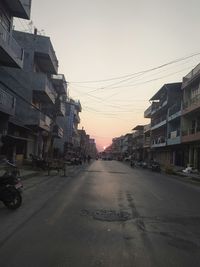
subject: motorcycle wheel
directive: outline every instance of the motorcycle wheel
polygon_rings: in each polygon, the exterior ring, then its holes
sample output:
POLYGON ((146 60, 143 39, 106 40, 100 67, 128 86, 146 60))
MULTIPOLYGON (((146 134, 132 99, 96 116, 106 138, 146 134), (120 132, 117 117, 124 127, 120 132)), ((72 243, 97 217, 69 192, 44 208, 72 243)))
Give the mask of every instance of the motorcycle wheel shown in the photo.
POLYGON ((3 201, 4 204, 8 209, 13 210, 14 210, 20 207, 22 202, 22 198, 20 193, 16 190, 15 190, 11 192, 13 193, 12 194, 9 201, 7 200, 3 201))

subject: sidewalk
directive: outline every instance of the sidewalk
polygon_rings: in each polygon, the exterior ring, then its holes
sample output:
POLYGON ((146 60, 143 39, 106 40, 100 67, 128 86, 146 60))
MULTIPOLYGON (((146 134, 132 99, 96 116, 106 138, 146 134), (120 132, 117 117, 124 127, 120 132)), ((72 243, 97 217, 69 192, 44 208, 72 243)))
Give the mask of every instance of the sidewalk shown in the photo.
MULTIPOLYGON (((39 176, 48 176, 48 170, 36 170, 26 169, 20 168, 21 179, 23 180, 34 177, 39 176)), ((89 166, 86 164, 81 164, 83 165, 66 166, 66 177, 69 176, 73 176, 77 174, 78 174, 79 171, 83 169, 87 166, 89 166)), ((63 170, 60 170, 60 171, 59 175, 58 172, 55 170, 51 170, 50 173, 49 177, 54 175, 58 175, 63 176, 64 174, 63 170)))
POLYGON ((188 180, 190 180, 200 182, 200 174, 190 173, 179 172, 181 171, 175 173, 178 175, 178 176, 188 178, 188 180))

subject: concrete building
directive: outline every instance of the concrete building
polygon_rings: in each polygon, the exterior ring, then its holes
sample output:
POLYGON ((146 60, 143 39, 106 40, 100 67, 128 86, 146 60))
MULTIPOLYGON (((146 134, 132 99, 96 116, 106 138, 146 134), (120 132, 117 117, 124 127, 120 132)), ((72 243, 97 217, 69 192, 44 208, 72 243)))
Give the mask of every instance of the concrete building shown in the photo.
POLYGON ((172 165, 183 166, 184 152, 181 145, 181 103, 182 96, 181 91, 181 83, 172 83, 163 85, 151 99, 152 103, 150 107, 144 112, 144 118, 151 118, 151 123, 150 130, 148 126, 145 132, 145 136, 147 143, 150 136, 151 144, 151 150, 149 151, 151 155, 147 157, 156 160, 165 165, 172 165))
POLYGON ((127 134, 123 136, 122 145, 122 153, 123 157, 124 157, 128 156, 132 154, 132 150, 133 142, 132 133, 127 133, 127 134))
POLYGON ((184 144, 185 152, 185 165, 189 164, 200 171, 200 63, 190 72, 183 78, 182 86, 183 96, 182 122, 182 143, 184 144))
POLYGON ((80 102, 81 101, 76 101, 72 99, 70 99, 69 104, 68 116, 67 133, 67 142, 71 143, 73 147, 78 147, 79 145, 79 141, 78 126, 80 122, 80 118, 79 114, 82 110, 82 108, 80 102))
POLYGON ((146 162, 150 162, 152 156, 151 155, 151 125, 150 123, 146 125, 144 125, 143 134, 143 160, 146 162))
MULTIPOLYGON (((22 46, 18 43, 13 34, 13 17, 16 17, 26 19, 30 19, 31 5, 31 0, 17 0, 13 1, 3 0, 5 1, 0 0, 0 68, 6 67, 15 68, 22 68, 24 61, 24 50, 22 46)), ((13 117, 16 113, 16 105, 18 100, 16 96, 11 89, 9 85, 14 85, 17 89, 18 85, 15 80, 8 80, 8 72, 2 71, 0 78, 0 154, 8 154, 12 157, 13 152, 16 153, 9 145, 5 153, 5 138, 14 140, 13 135, 19 135, 20 130, 20 126, 15 128, 12 122, 13 117)), ((25 143, 23 136, 18 142, 25 143)), ((20 149, 23 150, 23 148, 20 149)))
POLYGON ((12 135, 12 143, 8 138, 4 138, 4 152, 9 153, 5 151, 5 147, 12 147, 8 144, 12 144, 13 150, 17 150, 16 153, 22 157, 28 157, 29 154, 33 154, 42 157, 46 157, 52 150, 53 141, 55 137, 62 138, 62 128, 56 124, 56 116, 64 116, 63 97, 59 92, 59 90, 63 91, 62 79, 58 79, 58 76, 51 76, 53 75, 57 75, 58 65, 58 61, 49 37, 37 35, 37 31, 33 34, 14 31, 13 35, 23 49, 24 51, 24 63, 23 70, 19 70, 11 68, 1 68, 0 73, 0 81, 16 99, 15 109, 15 113, 9 120, 9 135, 12 135), (18 141, 21 140, 21 145, 18 141))
POLYGON ((65 114, 63 117, 59 116, 56 121, 59 126, 63 129, 63 137, 60 139, 55 140, 55 147, 59 154, 63 155, 64 154, 72 154, 78 152, 80 149, 80 142, 81 142, 79 133, 78 126, 80 122, 80 118, 79 114, 82 110, 81 106, 80 101, 76 101, 72 99, 68 99, 68 95, 64 96, 66 100, 64 104, 65 110, 65 114))
POLYGON ((91 138, 89 140, 89 145, 88 156, 89 154, 92 158, 96 158, 97 154, 97 150, 96 146, 95 139, 91 138))
POLYGON ((131 130, 133 131, 132 138, 133 142, 132 151, 132 155, 135 160, 139 161, 143 160, 143 151, 144 135, 144 126, 142 125, 138 125, 131 130))

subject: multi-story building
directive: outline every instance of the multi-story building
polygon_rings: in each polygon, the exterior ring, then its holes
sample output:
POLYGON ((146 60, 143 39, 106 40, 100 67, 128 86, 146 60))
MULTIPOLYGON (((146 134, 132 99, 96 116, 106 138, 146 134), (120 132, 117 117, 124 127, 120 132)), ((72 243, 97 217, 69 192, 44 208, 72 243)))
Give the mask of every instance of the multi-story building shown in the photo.
POLYGON ((91 138, 89 140, 89 147, 88 156, 89 154, 92 158, 96 158, 97 154, 97 150, 96 146, 95 139, 91 138))
POLYGON ((148 139, 146 140, 151 140, 151 155, 149 158, 157 160, 162 164, 168 165, 170 164, 182 166, 183 164, 183 151, 180 146, 181 142, 180 130, 181 128, 181 83, 171 83, 163 85, 151 99, 152 103, 150 107, 145 111, 144 116, 146 118, 151 118, 151 123, 150 130, 148 126, 147 135, 148 139))
POLYGON ((30 154, 34 154, 43 157, 47 155, 52 147, 52 140, 56 137, 62 137, 62 129, 56 123, 56 116, 64 114, 61 95, 58 90, 62 90, 63 85, 57 85, 55 80, 59 80, 58 77, 54 77, 51 75, 57 75, 58 63, 54 50, 49 37, 37 35, 37 31, 33 34, 14 31, 13 35, 23 49, 24 51, 24 63, 23 70, 19 70, 11 68, 1 68, 0 73, 0 80, 16 99, 16 104, 15 115, 9 119, 9 135, 12 135, 12 146, 5 142, 4 147, 13 147, 13 150, 17 150, 16 153, 26 157, 30 154), (21 143, 17 141, 21 139, 21 143))
POLYGON ((123 144, 124 136, 120 136, 122 137, 116 137, 112 139, 112 152, 114 159, 120 159, 120 161, 123 157, 122 148, 123 148, 123 144))
MULTIPOLYGON (((14 1, 4 0, 5 1, 0 0, 0 68, 5 67, 22 68, 24 60, 24 51, 13 35, 13 18, 16 17, 26 19, 30 19, 31 5, 31 0, 18 0, 14 1)), ((0 78, 0 154, 5 154, 5 148, 3 138, 5 142, 5 137, 6 135, 8 140, 12 138, 8 138, 8 134, 9 122, 15 114, 16 112, 16 104, 17 100, 15 95, 11 93, 8 89, 7 83, 4 83, 4 81, 7 77, 7 73, 2 73, 0 78), (3 80, 1 78, 3 76, 5 76, 3 80)), ((10 128, 11 135, 13 135, 14 129, 13 124, 10 128)), ((7 149, 9 154, 12 154, 12 151, 9 146, 7 149)), ((16 134, 19 134, 19 129, 15 129, 16 134)), ((17 88, 16 82, 10 81, 13 82, 17 88)), ((21 143, 25 141, 21 139, 21 143)))
POLYGON ((144 125, 143 134, 143 160, 146 162, 150 162, 151 158, 151 125, 150 123, 146 125, 144 125))
POLYGON ((132 140, 133 144, 132 149, 133 152, 132 153, 134 159, 139 161, 142 160, 143 160, 143 150, 144 134, 144 126, 142 125, 138 125, 132 129, 133 132, 132 136, 132 140))
POLYGON ((80 118, 79 113, 81 112, 82 108, 80 102, 81 101, 76 101, 72 99, 68 99, 66 103, 65 102, 65 107, 66 113, 65 111, 65 116, 62 118, 57 119, 58 124, 64 129, 63 134, 63 138, 60 140, 56 140, 56 146, 62 154, 77 152, 80 148, 80 138, 78 130, 78 126, 80 122, 80 118))
POLYGON ((122 153, 123 157, 128 156, 132 154, 132 135, 131 133, 127 133, 127 134, 123 136, 122 145, 122 153))
POLYGON ((184 144, 185 152, 185 165, 189 164, 198 169, 200 169, 200 63, 190 72, 183 78, 182 86, 183 96, 182 122, 182 143, 184 144))

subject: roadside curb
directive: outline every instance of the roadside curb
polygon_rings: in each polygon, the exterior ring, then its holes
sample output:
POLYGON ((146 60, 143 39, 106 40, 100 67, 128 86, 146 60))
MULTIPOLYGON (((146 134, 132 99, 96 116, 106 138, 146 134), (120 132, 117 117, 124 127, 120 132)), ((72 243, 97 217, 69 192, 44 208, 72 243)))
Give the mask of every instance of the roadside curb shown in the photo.
MULTIPOLYGON (((79 166, 70 166, 66 168, 66 173, 65 177, 71 176, 73 177, 77 175, 83 170, 87 167, 89 166, 87 165, 83 165, 79 166)), ((34 171, 32 172, 27 174, 21 175, 21 179, 24 180, 25 180, 39 176, 44 176, 48 176, 48 175, 47 175, 48 171, 34 171)), ((62 176, 63 176, 63 174, 59 175, 62 176)), ((49 177, 51 177, 51 175, 49 175, 49 177)))
MULTIPOLYGON (((178 180, 183 182, 188 183, 195 185, 200 186, 200 177, 196 177, 191 175, 185 175, 184 173, 178 172, 171 174, 167 173, 163 170, 161 170, 161 174, 163 174, 167 175, 167 176, 178 180)), ((125 165, 130 167, 130 166, 127 162, 123 162, 125 165)), ((143 170, 142 168, 138 168, 139 167, 135 168, 135 169, 142 170, 143 170)), ((147 168, 148 169, 144 169, 146 170, 149 171, 151 170, 147 168)), ((134 167, 133 169, 134 170, 134 167)))
POLYGON ((44 173, 45 172, 36 171, 28 174, 26 174, 21 176, 22 181, 23 180, 26 180, 32 178, 36 176, 43 175, 44 173))

